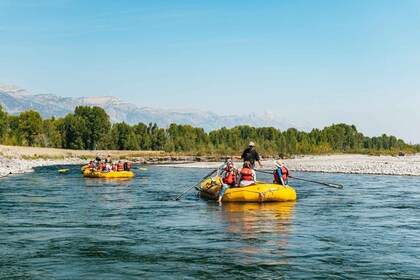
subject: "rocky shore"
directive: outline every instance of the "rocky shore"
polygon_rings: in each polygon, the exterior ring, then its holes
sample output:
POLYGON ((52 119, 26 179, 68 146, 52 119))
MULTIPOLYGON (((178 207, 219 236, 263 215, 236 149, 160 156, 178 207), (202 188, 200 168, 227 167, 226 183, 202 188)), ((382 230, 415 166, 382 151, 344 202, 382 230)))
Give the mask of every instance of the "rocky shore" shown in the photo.
MULTIPOLYGON (((291 171, 316 172, 337 173, 356 174, 400 175, 403 176, 420 176, 420 154, 403 156, 381 156, 355 155, 336 155, 314 156, 304 156, 281 160, 291 171)), ((217 162, 201 162, 170 164, 164 164, 167 166, 189 168, 216 168, 221 165, 221 161, 217 162)), ((275 170, 274 159, 263 159, 263 170, 275 170)), ((242 162, 234 161, 236 167, 241 166, 242 162)), ((260 169, 257 163, 256 168, 260 169)))
MULTIPOLYGON (((135 151, 80 151, 25 147, 17 147, 0 145, 0 177, 18 173, 33 172, 34 167, 53 165, 59 165, 86 164, 88 159, 92 159, 99 155, 104 158, 108 153, 114 158, 126 158, 134 163, 145 164, 152 164, 158 166, 167 166, 183 168, 217 168, 224 161, 225 157, 202 156, 167 156, 154 152, 144 152, 140 155, 135 151)), ((420 154, 415 155, 397 156, 342 155, 308 156, 302 156, 283 160, 284 164, 292 171, 320 172, 337 173, 360 174, 399 175, 406 176, 420 176, 420 154)), ((274 158, 263 158, 263 170, 274 170, 274 158)), ((235 162, 235 166, 239 167, 242 163, 237 159, 235 162)))

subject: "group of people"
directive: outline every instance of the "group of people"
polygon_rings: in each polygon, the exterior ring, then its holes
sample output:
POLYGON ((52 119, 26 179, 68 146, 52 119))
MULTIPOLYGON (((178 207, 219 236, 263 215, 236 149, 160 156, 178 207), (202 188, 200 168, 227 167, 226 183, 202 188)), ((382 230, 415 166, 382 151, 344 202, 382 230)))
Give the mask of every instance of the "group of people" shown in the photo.
POLYGON ((88 169, 93 170, 101 171, 101 172, 122 171, 130 171, 131 167, 131 163, 127 161, 123 163, 120 159, 118 162, 114 163, 111 158, 111 155, 108 155, 106 159, 105 159, 103 163, 101 159, 98 155, 95 160, 91 160, 88 165, 88 169))
MULTIPOLYGON (((255 149, 255 144, 251 141, 248 148, 242 153, 241 157, 244 161, 242 168, 235 169, 233 163, 231 159, 227 159, 223 165, 219 167, 218 175, 222 169, 223 170, 220 175, 220 181, 222 185, 221 190, 219 194, 218 202, 221 202, 226 190, 230 188, 250 186, 256 182, 255 164, 257 161, 261 169, 263 166, 260 157, 258 153, 255 149)), ((272 182, 280 184, 284 186, 288 184, 289 171, 280 160, 275 161, 276 169, 273 171, 274 181, 272 182)))

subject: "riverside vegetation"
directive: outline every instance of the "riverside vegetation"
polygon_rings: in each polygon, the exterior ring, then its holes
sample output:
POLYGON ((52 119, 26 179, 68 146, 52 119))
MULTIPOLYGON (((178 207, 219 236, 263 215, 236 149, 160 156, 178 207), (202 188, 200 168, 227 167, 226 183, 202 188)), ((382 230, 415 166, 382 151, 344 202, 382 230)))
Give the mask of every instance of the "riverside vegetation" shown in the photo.
POLYGON ((397 155, 420 152, 420 145, 411 145, 396 137, 383 134, 377 137, 368 137, 357 131, 355 125, 339 124, 334 124, 323 129, 314 129, 308 133, 292 128, 282 131, 273 127, 256 128, 245 125, 239 126, 229 129, 225 127, 206 133, 203 128, 198 128, 187 125, 172 124, 166 128, 159 128, 156 123, 129 125, 123 122, 111 124, 109 116, 102 107, 77 106, 74 112, 62 118, 55 118, 43 119, 37 111, 31 110, 23 112, 18 115, 10 115, 2 109, 0 103, 0 144, 19 146, 44 147, 63 149, 88 150, 120 150, 163 151, 168 154, 187 155, 225 155, 240 154, 250 140, 257 143, 259 153, 264 156, 290 157, 294 155, 338 153, 352 153, 397 155))

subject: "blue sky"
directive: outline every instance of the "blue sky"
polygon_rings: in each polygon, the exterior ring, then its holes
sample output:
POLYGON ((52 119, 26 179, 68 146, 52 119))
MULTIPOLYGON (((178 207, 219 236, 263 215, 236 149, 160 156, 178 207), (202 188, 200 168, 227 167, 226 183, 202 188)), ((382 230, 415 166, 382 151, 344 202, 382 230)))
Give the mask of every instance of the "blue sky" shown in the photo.
POLYGON ((13 84, 29 90, 34 94, 51 93, 67 97, 112 95, 141 107, 146 106, 165 108, 193 108, 212 111, 222 115, 256 113, 270 110, 282 117, 300 122, 308 122, 311 126, 320 128, 336 123, 354 124, 365 135, 378 136, 383 133, 394 135, 408 142, 420 144, 420 1, 401 0, 331 1, 159 1, 82 1, 60 0, 38 1, 16 1, 0 0, 0 84, 13 84))

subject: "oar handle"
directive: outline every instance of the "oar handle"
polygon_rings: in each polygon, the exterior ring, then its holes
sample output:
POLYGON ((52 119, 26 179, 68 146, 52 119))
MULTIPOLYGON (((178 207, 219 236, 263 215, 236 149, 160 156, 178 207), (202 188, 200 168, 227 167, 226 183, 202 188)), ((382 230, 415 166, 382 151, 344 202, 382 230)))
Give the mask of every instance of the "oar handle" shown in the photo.
POLYGON ((180 198, 181 197, 204 180, 209 177, 218 170, 216 169, 215 169, 200 180, 197 182, 192 186, 181 194, 174 199, 175 200, 179 200, 180 198))

